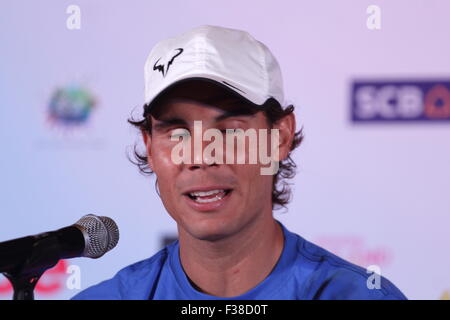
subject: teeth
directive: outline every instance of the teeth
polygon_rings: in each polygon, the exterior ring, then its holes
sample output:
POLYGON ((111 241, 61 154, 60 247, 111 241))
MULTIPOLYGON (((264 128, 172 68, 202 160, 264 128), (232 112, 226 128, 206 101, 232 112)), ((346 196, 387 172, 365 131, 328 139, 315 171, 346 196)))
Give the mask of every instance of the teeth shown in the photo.
POLYGON ((225 190, 223 189, 216 189, 218 190, 213 190, 205 192, 194 192, 190 193, 190 195, 193 199, 195 201, 201 203, 207 203, 217 201, 222 199, 226 194, 225 190), (205 199, 206 198, 201 198, 203 197, 212 196, 210 195, 215 195, 214 197, 205 199))
POLYGON ((194 192, 190 193, 191 196, 200 197, 208 196, 222 192, 226 191, 222 189, 217 189, 219 190, 213 190, 205 192, 194 192))
POLYGON ((201 203, 207 203, 215 201, 220 200, 224 197, 222 196, 215 196, 214 198, 204 199, 199 198, 195 198, 194 202, 195 201, 201 203))

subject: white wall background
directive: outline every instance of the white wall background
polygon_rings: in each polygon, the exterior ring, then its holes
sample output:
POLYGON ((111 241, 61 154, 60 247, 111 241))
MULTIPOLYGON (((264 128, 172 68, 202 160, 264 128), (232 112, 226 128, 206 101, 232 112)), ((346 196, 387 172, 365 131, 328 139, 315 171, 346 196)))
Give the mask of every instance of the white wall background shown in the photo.
MULTIPOLYGON (((413 124, 355 125, 349 121, 349 98, 350 82, 354 77, 409 78, 450 77, 449 2, 444 0, 421 0, 261 1, 202 1, 198 0, 146 1, 42 1, 2 0, 0 7, 0 241, 70 225, 86 213, 111 216, 120 226, 121 238, 118 247, 99 260, 75 259, 68 262, 82 267, 82 289, 113 276, 121 267, 153 255, 160 247, 161 236, 176 233, 176 226, 164 209, 153 187, 154 180, 141 176, 125 156, 127 149, 140 137, 126 122, 133 108, 140 108, 143 102, 143 65, 149 51, 156 42, 202 24, 211 24, 246 30, 268 46, 278 59, 284 75, 286 98, 297 106, 296 113, 299 125, 304 125, 305 142, 295 155, 299 170, 295 180, 294 198, 287 213, 274 213, 289 229, 330 249, 333 244, 343 257, 364 264, 372 261, 371 254, 378 252, 389 257, 381 261, 382 272, 410 298, 439 299, 450 287, 449 227, 450 223, 450 122, 413 124), (92 91, 98 102, 92 115, 83 127, 72 130, 51 126, 45 120, 49 98, 56 88, 73 82, 82 84, 92 91), (381 7, 381 30, 371 31, 366 28, 366 8, 373 3, 381 7), (81 8, 81 30, 66 29, 66 8, 73 3, 81 8)), ((67 299, 78 291, 63 289, 51 294, 37 293, 38 299, 67 299)), ((9 299, 12 293, 1 289, 6 281, 0 277, 0 299, 9 299)), ((60 276, 56 281, 64 286, 65 277, 60 276)))

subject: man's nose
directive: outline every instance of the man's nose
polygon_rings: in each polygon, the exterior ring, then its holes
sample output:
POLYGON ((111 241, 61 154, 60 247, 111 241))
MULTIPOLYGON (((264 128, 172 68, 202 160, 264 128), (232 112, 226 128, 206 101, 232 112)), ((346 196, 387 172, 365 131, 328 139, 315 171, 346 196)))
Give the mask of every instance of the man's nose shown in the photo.
POLYGON ((191 150, 191 154, 192 160, 188 167, 192 170, 202 168, 206 168, 210 166, 219 166, 221 161, 217 161, 223 156, 223 147, 222 145, 217 148, 213 148, 212 141, 203 141, 203 135, 200 137, 193 137, 192 141, 191 150))

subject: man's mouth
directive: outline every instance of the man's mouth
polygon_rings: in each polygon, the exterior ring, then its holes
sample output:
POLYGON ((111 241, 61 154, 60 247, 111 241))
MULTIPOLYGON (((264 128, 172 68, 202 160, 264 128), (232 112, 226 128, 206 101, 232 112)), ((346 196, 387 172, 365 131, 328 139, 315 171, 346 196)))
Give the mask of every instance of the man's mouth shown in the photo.
POLYGON ((187 193, 187 196, 191 199, 198 203, 208 203, 221 200, 222 199, 229 194, 232 190, 233 189, 213 189, 215 190, 203 191, 196 191, 187 193))

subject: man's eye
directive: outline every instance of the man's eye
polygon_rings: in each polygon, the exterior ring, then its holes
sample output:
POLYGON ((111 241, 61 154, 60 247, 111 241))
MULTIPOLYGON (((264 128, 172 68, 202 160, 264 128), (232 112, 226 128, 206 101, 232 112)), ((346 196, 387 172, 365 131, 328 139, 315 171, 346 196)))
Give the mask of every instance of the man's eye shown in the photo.
POLYGON ((171 139, 178 139, 180 137, 188 137, 190 136, 190 132, 186 129, 180 128, 176 128, 178 129, 172 130, 171 135, 171 139))
POLYGON ((230 134, 239 134, 244 132, 245 130, 241 128, 228 128, 220 130, 223 134, 229 133, 230 134))

